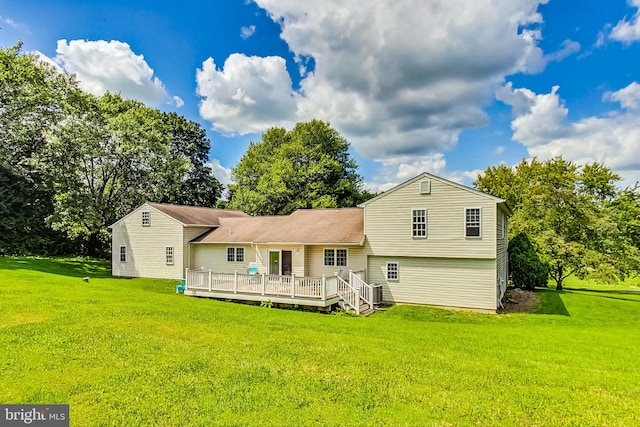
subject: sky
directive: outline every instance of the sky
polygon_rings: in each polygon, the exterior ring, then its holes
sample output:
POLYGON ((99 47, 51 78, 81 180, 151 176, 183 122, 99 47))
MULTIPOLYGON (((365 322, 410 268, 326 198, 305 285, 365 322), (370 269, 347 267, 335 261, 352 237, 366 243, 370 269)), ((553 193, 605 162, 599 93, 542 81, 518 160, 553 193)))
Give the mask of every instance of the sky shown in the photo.
POLYGON ((275 126, 291 129, 297 123, 315 118, 327 121, 348 140, 367 189, 381 192, 424 171, 469 185, 487 166, 514 165, 527 158, 547 159, 560 155, 579 164, 600 161, 622 176, 621 186, 633 185, 640 177, 640 0, 377 0, 364 6, 361 0, 256 0, 164 1, 0 0, 0 46, 5 47, 22 40, 24 52, 33 52, 70 73, 75 73, 83 90, 99 95, 110 90, 165 111, 174 111, 202 125, 213 145, 209 156, 216 175, 226 185, 232 169, 252 141, 260 141, 262 131, 275 126))

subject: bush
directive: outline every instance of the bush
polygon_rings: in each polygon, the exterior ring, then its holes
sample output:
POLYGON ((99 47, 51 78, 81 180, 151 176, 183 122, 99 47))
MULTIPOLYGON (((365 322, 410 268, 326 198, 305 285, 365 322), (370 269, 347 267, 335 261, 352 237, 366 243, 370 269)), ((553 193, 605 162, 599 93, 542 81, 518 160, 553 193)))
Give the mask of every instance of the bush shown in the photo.
POLYGON ((521 233, 510 240, 508 249, 509 253, 509 267, 511 279, 515 286, 532 290, 537 286, 547 286, 549 271, 549 266, 540 259, 533 244, 528 236, 524 233, 521 233))

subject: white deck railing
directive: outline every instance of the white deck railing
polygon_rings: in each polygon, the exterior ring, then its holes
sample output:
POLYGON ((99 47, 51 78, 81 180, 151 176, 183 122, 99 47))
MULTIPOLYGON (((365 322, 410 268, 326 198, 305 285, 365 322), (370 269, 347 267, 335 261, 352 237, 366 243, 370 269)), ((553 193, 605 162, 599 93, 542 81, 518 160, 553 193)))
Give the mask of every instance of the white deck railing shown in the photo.
POLYGON ((336 276, 338 288, 338 293, 347 305, 355 310, 358 315, 360 312, 360 302, 359 291, 339 276, 337 274, 336 276))
POLYGON ((287 276, 259 274, 252 275, 235 273, 217 273, 210 271, 185 269, 186 289, 230 292, 237 294, 253 294, 279 296, 289 296, 293 298, 308 298, 324 300, 329 297, 338 296, 337 278, 329 277, 297 277, 293 275, 287 276))
POLYGON ((369 285, 363 280, 364 272, 350 272, 349 281, 352 287, 359 290, 359 297, 372 308, 374 307, 373 302, 374 301, 373 294, 373 286, 369 285))

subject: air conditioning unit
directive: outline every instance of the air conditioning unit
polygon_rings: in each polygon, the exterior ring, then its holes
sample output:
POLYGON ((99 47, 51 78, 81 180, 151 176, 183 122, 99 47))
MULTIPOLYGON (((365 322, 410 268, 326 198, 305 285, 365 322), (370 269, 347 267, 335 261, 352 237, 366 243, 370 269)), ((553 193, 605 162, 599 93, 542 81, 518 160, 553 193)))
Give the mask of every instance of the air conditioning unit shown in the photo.
POLYGON ((375 305, 379 305, 383 303, 383 285, 381 284, 374 284, 372 285, 373 293, 373 304, 375 305))
POLYGON ((430 194, 431 192, 431 181, 427 180, 425 180, 420 182, 420 194, 430 194))

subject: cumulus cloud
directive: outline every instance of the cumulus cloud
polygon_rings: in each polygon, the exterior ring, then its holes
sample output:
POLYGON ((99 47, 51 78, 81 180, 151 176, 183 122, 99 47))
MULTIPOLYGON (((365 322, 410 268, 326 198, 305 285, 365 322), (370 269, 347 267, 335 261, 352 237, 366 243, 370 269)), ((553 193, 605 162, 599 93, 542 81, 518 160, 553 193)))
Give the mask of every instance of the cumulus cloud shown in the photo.
POLYGON ((573 122, 567 121, 568 110, 559 95, 557 86, 553 87, 550 93, 538 94, 526 88, 513 88, 510 83, 498 90, 495 97, 512 107, 514 116, 511 125, 514 132, 513 138, 526 146, 530 155, 542 159, 547 159, 561 155, 566 158, 581 163, 597 161, 604 163, 629 181, 640 175, 640 146, 637 142, 640 138, 640 114, 636 109, 640 100, 640 93, 637 82, 633 82, 629 86, 605 96, 607 100, 619 102, 627 111, 613 111, 601 117, 589 117, 573 122))
POLYGON ((442 153, 436 153, 422 157, 418 160, 413 159, 406 157, 394 158, 382 161, 382 166, 378 175, 374 176, 372 181, 365 183, 365 188, 373 192, 379 192, 386 191, 405 181, 425 172, 444 177, 446 165, 446 159, 442 153))
POLYGON ((630 18, 625 17, 616 24, 611 30, 608 38, 627 44, 640 40, 640 0, 629 0, 629 5, 637 9, 634 15, 630 18))
POLYGON ((247 27, 241 27, 241 35, 240 33, 241 38, 245 40, 252 36, 255 33, 256 29, 255 25, 251 25, 247 27))
POLYGON ((232 183, 231 174, 231 168, 226 168, 222 165, 218 159, 213 159, 208 165, 212 168, 213 174, 224 187, 223 196, 225 200, 228 196, 227 188, 229 184, 232 183))
POLYGON ((295 57, 302 75, 298 90, 293 90, 283 58, 258 58, 235 54, 229 57, 220 71, 210 59, 198 73, 198 91, 204 98, 201 107, 201 116, 212 122, 215 129, 229 133, 259 132, 270 126, 312 118, 327 120, 348 138, 360 155, 371 159, 386 160, 403 156, 420 156, 443 152, 456 146, 460 130, 487 125, 488 118, 483 108, 491 99, 494 88, 502 84, 506 75, 521 72, 538 72, 550 60, 558 60, 576 50, 575 43, 567 43, 553 58, 546 57, 538 45, 542 33, 536 29, 543 21, 536 8, 547 0, 382 0, 363 6, 360 0, 329 0, 311 3, 294 0, 255 0, 281 28, 281 36, 295 57))
POLYGON ((581 47, 580 43, 567 39, 563 41, 562 46, 559 50, 544 56, 546 62, 559 62, 572 55, 580 51, 581 47))
POLYGON ((122 93, 122 97, 136 99, 149 104, 156 105, 168 102, 169 97, 163 83, 154 75, 154 71, 146 62, 143 55, 136 55, 127 43, 114 40, 108 42, 103 40, 94 41, 78 40, 58 40, 55 61, 67 71, 76 74, 81 89, 99 96, 107 91, 122 93))
POLYGON ((201 117, 212 122, 214 129, 227 134, 244 134, 264 131, 269 127, 278 125, 287 126, 294 117, 296 109, 296 102, 291 91, 292 82, 283 58, 274 56, 268 57, 247 56, 243 54, 232 54, 225 62, 222 69, 218 69, 213 58, 208 58, 196 72, 197 92, 202 98, 200 105, 200 113, 201 117))

